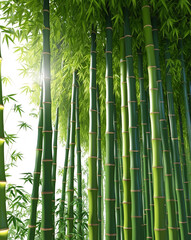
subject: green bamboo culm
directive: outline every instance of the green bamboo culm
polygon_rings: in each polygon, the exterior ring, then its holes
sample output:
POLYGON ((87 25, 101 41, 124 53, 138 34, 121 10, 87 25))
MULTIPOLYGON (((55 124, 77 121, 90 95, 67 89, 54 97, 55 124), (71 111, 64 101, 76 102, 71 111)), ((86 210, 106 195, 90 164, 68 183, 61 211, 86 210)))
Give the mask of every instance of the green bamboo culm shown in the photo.
POLYGON ((112 57, 112 26, 110 13, 109 10, 106 16, 106 74, 105 79, 106 77, 106 149, 105 172, 105 203, 106 215, 105 238, 107 240, 116 240, 116 230, 115 209, 115 202, 114 179, 114 172, 115 168, 114 155, 114 137, 113 114, 113 106, 114 102, 113 89, 113 80, 112 57))
POLYGON ((190 197, 188 183, 189 185, 188 172, 188 167, 186 159, 185 148, 184 141, 183 130, 183 126, 181 110, 180 105, 178 109, 179 113, 179 121, 180 131, 181 143, 181 147, 182 163, 182 171, 183 181, 185 197, 186 203, 185 201, 186 207, 186 212, 187 218, 188 230, 189 236, 191 233, 191 220, 190 203, 190 197))
POLYGON ((126 61, 126 66, 127 88, 128 105, 129 127, 129 135, 130 149, 129 147, 130 155, 130 164, 131 186, 131 210, 132 232, 132 240, 140 240, 144 238, 143 231, 143 213, 142 200, 141 177, 141 170, 140 149, 139 145, 138 126, 137 106, 136 89, 136 84, 134 72, 133 67, 132 44, 132 38, 129 19, 128 15, 128 11, 126 8, 124 11, 124 30, 126 61))
POLYGON ((70 110, 68 113, 67 131, 67 136, 65 150, 64 170, 63 174, 62 183, 62 191, 61 196, 60 209, 59 216, 60 220, 59 227, 59 236, 61 239, 64 238, 65 232, 65 218, 64 220, 65 212, 65 208, 66 190, 66 180, 67 176, 68 162, 69 149, 70 133, 70 110))
POLYGON ((36 221, 37 215, 37 207, 39 196, 39 186, 41 170, 42 149, 42 138, 43 118, 43 87, 41 90, 40 105, 39 112, 38 131, 37 144, 36 151, 36 155, 34 171, 33 176, 33 184, 31 198, 31 207, 29 224, 28 237, 28 238, 26 239, 31 240, 35 239, 36 221))
POLYGON ((74 211, 73 207, 74 195, 74 161, 75 139, 75 111, 76 91, 76 86, 77 72, 75 71, 74 70, 73 75, 72 91, 71 104, 71 112, 70 123, 71 121, 70 128, 70 143, 69 156, 68 175, 68 186, 67 191, 68 197, 68 201, 67 208, 68 206, 67 219, 66 217, 67 223, 67 232, 66 239, 73 239, 74 225, 74 211))
POLYGON ((101 145, 101 125, 100 110, 99 93, 99 86, 97 83, 97 151, 98 169, 98 207, 98 224, 99 222, 98 231, 98 240, 102 240, 103 239, 102 236, 102 162, 101 145))
POLYGON ((150 7, 147 0, 144 0, 143 3, 142 12, 144 32, 146 53, 147 53, 148 72, 149 78, 149 85, 150 107, 151 130, 152 136, 152 142, 153 164, 153 181, 154 203, 154 223, 155 239, 157 240, 161 239, 166 240, 167 236, 166 231, 166 226, 165 221, 166 215, 164 206, 165 202, 165 198, 163 176, 162 152, 161 136, 160 132, 159 111, 159 103, 158 90, 156 70, 156 66, 154 49, 151 20, 150 13, 150 7))
POLYGON ((54 128, 53 137, 53 157, 52 174, 52 187, 53 191, 52 204, 52 208, 53 214, 52 212, 53 220, 53 239, 55 239, 55 209, 56 209, 55 202, 55 194, 56 178, 56 173, 57 157, 57 145, 58 133, 58 129, 59 113, 59 108, 57 108, 56 113, 56 119, 54 128))
POLYGON ((171 156, 169 143, 168 139, 169 139, 168 133, 167 122, 165 114, 165 109, 162 83, 162 79, 160 66, 159 47, 158 38, 157 19, 153 17, 152 25, 153 23, 153 36, 155 55, 156 62, 157 78, 159 92, 160 104, 160 120, 161 132, 163 151, 164 174, 165 182, 166 202, 168 222, 168 230, 169 240, 177 240, 178 238, 178 231, 177 227, 178 227, 176 219, 176 202, 174 196, 175 196, 173 178, 173 174, 171 166, 172 166, 172 160, 171 156))
POLYGON ((175 183, 177 200, 178 210, 178 214, 180 230, 181 239, 187 240, 189 235, 188 234, 188 233, 185 204, 184 191, 183 187, 182 178, 180 159, 179 149, 178 138, 177 127, 175 111, 174 106, 173 90, 172 85, 172 77, 170 71, 170 66, 168 65, 168 61, 170 58, 170 53, 167 46, 166 47, 165 55, 166 65, 167 63, 166 72, 166 82, 167 98, 168 112, 170 127, 170 131, 172 146, 172 151, 173 161, 175 176, 175 183))
MULTIPOLYGON (((183 39, 179 39, 180 57, 182 67, 182 71, 183 87, 183 95, 186 117, 186 126, 188 130, 187 132, 188 144, 189 148, 190 158, 191 160, 191 119, 190 115, 191 109, 189 107, 188 95, 187 82, 186 72, 185 67, 183 51, 183 39)), ((191 229, 189 229, 190 230, 191 232, 191 229)))
POLYGON ((115 94, 114 97, 114 150, 115 168, 115 190, 116 202, 115 206, 116 212, 116 240, 121 240, 121 236, 120 219, 120 194, 119 177, 119 160, 120 160, 118 156, 118 149, 117 132, 117 118, 116 109, 115 94))
POLYGON ((2 86, 1 67, 2 60, 1 51, 1 34, 0 36, 0 240, 7 240, 8 234, 8 227, 7 222, 6 203, 6 195, 5 191, 6 185, 5 168, 4 161, 4 141, 5 143, 4 134, 4 121, 3 114, 4 108, 2 96, 2 86))
POLYGON ((131 195, 130 191, 131 187, 130 170, 130 163, 129 146, 129 142, 128 121, 128 111, 127 92, 126 71, 125 49, 124 33, 121 34, 120 43, 120 68, 121 90, 121 111, 122 133, 122 154, 123 170, 122 175, 123 173, 123 202, 124 222, 123 227, 124 235, 124 239, 127 240, 132 238, 131 214, 131 195))
POLYGON ((141 116, 142 136, 142 148, 143 168, 144 190, 144 202, 145 206, 144 211, 145 216, 146 232, 146 238, 152 238, 151 216, 151 211, 150 198, 149 193, 150 195, 149 176, 149 158, 147 152, 147 136, 146 131, 147 133, 148 125, 147 127, 148 122, 147 117, 148 119, 147 111, 148 113, 146 95, 144 86, 143 67, 143 57, 141 52, 139 50, 138 55, 138 71, 139 75, 140 95, 140 100, 141 116))
POLYGON ((97 119, 96 98, 96 33, 94 27, 92 27, 91 38, 91 50, 90 71, 90 101, 89 118, 90 116, 89 125, 89 152, 88 165, 89 171, 88 184, 88 188, 89 210, 89 218, 88 222, 89 232, 89 239, 92 240, 97 240, 98 238, 98 222, 97 201, 98 190, 97 177, 97 119))
POLYGON ((49 0, 44 0, 43 11, 43 18, 44 22, 43 33, 43 54, 42 52, 43 58, 43 156, 42 160, 43 164, 42 163, 43 168, 42 175, 42 220, 41 224, 42 238, 43 240, 52 239, 52 232, 53 228, 52 221, 52 193, 53 195, 52 188, 51 180, 52 168, 52 132, 51 109, 51 99, 50 82, 51 78, 50 71, 50 35, 49 12, 49 0))
MULTIPOLYGON (((147 117, 147 125, 146 137, 147 147, 148 165, 149 183, 149 194, 150 202, 151 220, 151 225, 152 239, 155 239, 154 232, 154 207, 153 190, 153 182, 152 165, 152 152, 151 135, 150 117, 147 117)), ((150 110, 149 99, 148 94, 149 96, 148 91, 145 91, 147 106, 147 112, 146 112, 149 116, 150 110)))
POLYGON ((77 161, 77 175, 78 189, 77 196, 78 200, 77 209, 77 239, 79 240, 83 239, 82 232, 83 234, 82 227, 82 180, 81 161, 81 154, 80 135, 80 131, 79 112, 79 85, 77 81, 76 82, 76 143, 77 161))

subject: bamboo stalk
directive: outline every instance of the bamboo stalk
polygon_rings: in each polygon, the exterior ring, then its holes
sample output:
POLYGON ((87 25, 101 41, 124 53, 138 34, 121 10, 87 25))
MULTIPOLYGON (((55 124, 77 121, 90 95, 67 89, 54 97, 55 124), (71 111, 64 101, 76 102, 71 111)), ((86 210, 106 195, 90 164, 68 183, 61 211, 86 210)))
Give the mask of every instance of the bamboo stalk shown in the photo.
POLYGON ((75 139, 75 115, 76 87, 76 83, 77 73, 75 70, 73 73, 72 96, 71 99, 71 118, 70 123, 71 121, 70 128, 70 146, 69 153, 68 180, 68 186, 67 190, 68 198, 68 204, 67 219, 66 217, 67 223, 67 232, 66 239, 73 239, 74 225, 74 212, 73 208, 74 192, 74 166, 75 168, 74 161, 75 139))
POLYGON ((108 240, 116 240, 116 236, 115 203, 115 192, 113 187, 114 185, 114 171, 115 167, 114 156, 114 138, 113 115, 113 106, 114 102, 113 91, 113 80, 112 57, 112 29, 111 16, 109 12, 106 16, 106 77, 105 75, 106 81, 106 149, 105 172, 105 200, 106 216, 105 239, 108 240))
POLYGON ((154 215, 155 217, 154 222, 155 240, 162 239, 166 240, 167 236, 166 231, 165 217, 166 215, 164 206, 165 202, 164 186, 163 181, 163 174, 162 153, 161 155, 162 149, 159 116, 159 102, 157 81, 156 70, 156 64, 155 60, 153 39, 150 12, 150 7, 147 0, 143 1, 142 13, 146 51, 147 55, 149 81, 150 110, 151 127, 152 137, 153 168, 154 196, 154 215))
POLYGON ((190 115, 191 109, 189 107, 188 96, 187 83, 187 79, 186 75, 184 59, 183 50, 183 40, 181 39, 179 39, 180 53, 180 57, 182 68, 183 87, 184 104, 185 108, 186 118, 187 133, 188 142, 190 157, 191 160, 191 119, 190 115))
POLYGON ((52 221, 52 193, 53 195, 51 182, 52 160, 52 137, 51 104, 50 80, 51 76, 50 75, 50 35, 49 12, 49 0, 44 0, 43 11, 44 26, 43 31, 43 89, 43 145, 43 158, 42 163, 43 161, 42 188, 42 221, 41 225, 42 237, 43 240, 52 239, 52 232, 53 228, 52 221))
POLYGON ((56 177, 56 172, 57 156, 57 144, 58 132, 58 128, 59 112, 59 108, 57 108, 56 113, 56 119, 53 135, 53 157, 52 174, 52 185, 53 193, 52 204, 53 214, 52 212, 53 218, 53 239, 55 239, 55 209, 56 209, 55 202, 55 193, 56 177))
POLYGON ((183 130, 183 126, 181 110, 180 105, 178 109, 179 111, 179 123, 180 129, 181 145, 182 163, 182 170, 183 182, 185 197, 185 201, 186 212, 188 228, 188 233, 191 234, 191 216, 190 201, 190 197, 188 185, 189 182, 187 170, 188 170, 186 158, 184 143, 183 130))
POLYGON ((143 67, 143 60, 142 53, 138 51, 138 64, 139 76, 140 94, 140 98, 141 116, 142 136, 142 149, 143 165, 143 169, 144 189, 144 200, 145 205, 144 212, 145 213, 146 235, 147 238, 152 238, 151 221, 150 197, 149 195, 150 191, 149 186, 149 166, 148 162, 149 160, 147 152, 147 135, 146 133, 148 128, 147 123, 148 125, 147 112, 148 112, 147 105, 146 95, 144 86, 143 67))
POLYGON ((116 210, 116 238, 117 240, 121 240, 121 236, 120 221, 120 196, 119 179, 119 163, 118 150, 117 133, 117 118, 116 109, 115 94, 114 96, 114 150, 115 168, 115 188, 116 202, 115 206, 116 210))
POLYGON ((62 183, 61 204, 60 202, 60 216, 59 232, 59 236, 61 239, 64 238, 65 232, 65 226, 64 211, 66 195, 66 181, 67 177, 68 163, 69 147, 70 135, 70 110, 68 113, 67 131, 67 137, 65 149, 65 153, 64 168, 62 183))
POLYGON ((1 52, 1 38, 0 41, 0 240, 7 240, 8 234, 9 229, 8 228, 7 222, 6 203, 6 195, 5 191, 6 185, 5 169, 4 160, 4 141, 5 143, 4 134, 4 118, 3 116, 4 108, 2 96, 2 87, 1 68, 2 59, 1 52))
POLYGON ((34 180, 33 181, 33 185, 31 197, 31 208, 30 215, 28 235, 27 239, 29 240, 33 240, 35 237, 36 224, 37 212, 37 208, 39 196, 39 186, 41 169, 42 149, 42 138, 43 118, 43 87, 41 90, 40 104, 39 113, 38 132, 37 142, 36 151, 36 155, 34 171, 33 176, 34 180))
MULTIPOLYGON (((185 206, 185 202, 181 172, 180 157, 179 153, 178 138, 177 130, 176 117, 174 107, 173 91, 172 87, 172 83, 169 64, 168 66, 167 64, 166 73, 166 84, 167 94, 168 112, 170 127, 170 131, 172 144, 173 158, 173 162, 175 173, 175 183, 177 199, 178 209, 178 216, 179 220, 180 230, 181 239, 188 239, 188 234, 187 223, 185 206)), ((166 61, 167 63, 169 58, 170 60, 170 54, 167 48, 165 53, 166 61)))
POLYGON ((160 120, 161 132, 163 151, 164 174, 165 182, 166 203, 167 209, 168 215, 167 213, 168 221, 168 228, 169 240, 174 240, 178 239, 178 231, 176 219, 176 202, 174 197, 174 193, 173 189, 174 189, 172 168, 171 167, 172 161, 170 153, 170 147, 168 141, 168 135, 167 122, 165 114, 164 98, 163 93, 162 83, 162 79, 160 67, 159 49, 158 38, 158 33, 156 19, 155 17, 153 20, 153 35, 155 54, 156 63, 157 71, 157 79, 159 91, 160 105, 160 120))
POLYGON ((125 47, 124 35, 123 33, 120 39, 120 67, 121 89, 121 112, 122 134, 122 152, 123 172, 122 171, 123 179, 123 204, 124 220, 123 224, 124 238, 125 240, 130 239, 132 238, 132 234, 131 215, 131 197, 130 190, 131 186, 130 171, 130 160, 129 147, 128 114, 127 90, 126 73, 125 47))
POLYGON ((101 125, 100 110, 99 93, 99 86, 97 83, 97 150, 98 168, 98 224, 99 222, 98 231, 98 240, 101 240, 102 238, 102 162, 101 145, 101 125))
POLYGON ((88 187, 89 210, 89 218, 88 222, 89 232, 89 239, 92 240, 97 240, 98 238, 98 222, 97 201, 98 186, 97 183, 97 119, 96 98, 96 33, 94 27, 92 27, 91 40, 91 52, 90 73, 90 105, 89 114, 90 118, 89 123, 89 151, 88 166, 89 170, 88 187))
POLYGON ((126 60, 126 70, 128 98, 128 105, 129 127, 129 135, 130 149, 129 147, 130 155, 130 164, 131 186, 131 205, 132 209, 131 210, 132 232, 132 239, 135 240, 135 239, 139 240, 144 238, 143 229, 143 211, 142 200, 141 177, 141 168, 140 151, 140 147, 138 143, 139 139, 138 134, 138 129, 137 124, 138 126, 137 106, 136 89, 136 84, 134 72, 133 67, 132 44, 132 38, 129 19, 127 9, 124 12, 124 34, 125 38, 126 60))
POLYGON ((82 238, 83 240, 82 223, 82 180, 81 161, 81 154, 80 135, 80 131, 79 112, 79 85, 77 81, 76 82, 76 120, 76 139, 77 163, 77 174, 78 190, 77 195, 78 199, 77 212, 77 234, 78 232, 77 239, 81 240, 82 238))

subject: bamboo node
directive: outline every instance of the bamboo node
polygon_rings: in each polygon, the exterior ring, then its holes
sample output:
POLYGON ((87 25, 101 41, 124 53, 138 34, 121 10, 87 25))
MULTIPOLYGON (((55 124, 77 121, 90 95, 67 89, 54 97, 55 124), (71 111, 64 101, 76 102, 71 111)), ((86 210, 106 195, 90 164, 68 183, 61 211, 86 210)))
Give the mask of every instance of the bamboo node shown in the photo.
POLYGON ((142 218, 142 216, 131 216, 131 218, 142 218))
POLYGON ((129 150, 129 152, 141 152, 138 150, 129 150))
POLYGON ((115 201, 115 199, 107 199, 106 197, 105 201, 115 201))
POLYGON ((155 231, 166 231, 166 228, 154 228, 155 231))
POLYGON ((174 162, 175 165, 180 164, 182 163, 179 162, 174 162))
POLYGON ((135 78, 135 76, 127 76, 126 78, 128 79, 129 78, 135 78))
POLYGON ((161 168, 162 170, 163 166, 154 166, 151 168, 159 168, 160 169, 161 168))
POLYGON ((113 234, 105 233, 106 236, 116 236, 116 233, 113 234))
POLYGON ((183 191, 183 189, 175 189, 178 191, 183 191))
POLYGON ((152 29, 152 25, 144 25, 144 29, 146 27, 151 27, 152 29))
POLYGON ((141 168, 130 168, 130 170, 139 170, 141 168))
POLYGON ((43 9, 44 12, 49 12, 49 9, 43 9))
POLYGON ((36 228, 36 225, 28 225, 28 228, 36 228))
POLYGON ((132 192, 141 192, 143 190, 140 189, 138 190, 129 190, 132 192))
POLYGON ((106 134, 114 134, 116 132, 106 132, 106 134))
POLYGON ((124 56, 127 58, 133 57, 133 55, 126 55, 128 56, 124 56))
POLYGON ((89 188, 86 190, 93 190, 97 191, 99 189, 97 188, 89 188))
POLYGON ((53 192, 41 192, 42 196, 43 195, 53 194, 53 192))
POLYGON ((53 160, 51 159, 43 159, 42 162, 53 162, 53 160))
MULTIPOLYGON (((145 48, 150 47, 154 47, 154 44, 149 44, 145 46, 145 48)), ((148 68, 151 67, 153 66, 148 66, 148 68)), ((156 67, 155 65, 154 67, 156 67)))
POLYGON ((111 53, 112 55, 112 51, 107 51, 104 53, 111 53))
POLYGON ((108 29, 112 30, 112 27, 106 27, 106 29, 108 29))
POLYGON ((115 166, 115 164, 105 164, 105 166, 115 166))
POLYGON ((165 174, 165 176, 172 176, 172 174, 165 174))

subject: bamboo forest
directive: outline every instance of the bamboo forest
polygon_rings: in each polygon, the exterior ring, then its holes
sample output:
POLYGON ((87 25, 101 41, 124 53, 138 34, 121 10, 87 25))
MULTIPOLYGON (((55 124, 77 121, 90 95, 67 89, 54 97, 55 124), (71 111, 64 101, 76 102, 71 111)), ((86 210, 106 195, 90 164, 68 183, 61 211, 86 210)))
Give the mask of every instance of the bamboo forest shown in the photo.
MULTIPOLYGON (((105 240, 191 240, 191 0, 27 0, 0 0, 0 30, 1 34, 0 73, 0 240, 63 240, 105 240), (35 157, 29 162, 34 168, 28 173, 24 175, 22 184, 7 182, 10 170, 22 154, 14 152, 7 163, 6 146, 15 142, 16 135, 7 134, 4 115, 8 102, 15 100, 13 94, 3 95, 7 76, 3 76, 3 48, 11 43, 15 45, 15 50, 22 65, 21 74, 30 76, 31 84, 23 87, 26 96, 39 112, 34 114, 38 123, 36 127, 37 136, 35 142, 36 148, 32 149, 35 157), (25 183, 30 184, 30 191, 26 190, 25 183), (61 148, 61 155, 57 153, 61 148), (58 161, 62 163, 58 168, 58 161)), ((15 104, 14 111, 22 115, 21 105, 15 104)), ((24 129, 31 128, 27 123, 21 122, 19 126, 24 129)), ((30 153, 22 161, 27 163, 30 153)), ((31 143, 25 140, 24 148, 31 143)), ((16 169, 11 175, 15 180, 16 169)), ((12 122, 16 121, 13 117, 12 122)))

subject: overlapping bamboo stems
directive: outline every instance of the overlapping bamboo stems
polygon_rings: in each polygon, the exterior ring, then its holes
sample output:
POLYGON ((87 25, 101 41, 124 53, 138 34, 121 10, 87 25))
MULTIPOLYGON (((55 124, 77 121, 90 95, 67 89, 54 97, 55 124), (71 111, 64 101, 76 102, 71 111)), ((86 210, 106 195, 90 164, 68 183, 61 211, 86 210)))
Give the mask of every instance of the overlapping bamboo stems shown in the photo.
POLYGON ((147 107, 147 103, 144 85, 143 68, 143 60, 142 53, 138 51, 138 65, 139 75, 140 95, 140 100, 141 116, 142 136, 142 149, 143 167, 143 171, 144 187, 144 201, 145 205, 144 212, 146 215, 145 223, 146 225, 146 238, 152 238, 151 221, 150 196, 148 195, 150 194, 149 183, 149 173, 148 175, 149 169, 148 171, 149 166, 148 162, 149 160, 147 152, 147 138, 146 133, 148 128, 147 123, 148 125, 147 114, 148 110, 147 107))
POLYGON ((96 33, 94 27, 92 28, 91 39, 91 51, 90 72, 90 105, 89 114, 90 118, 89 123, 89 151, 88 166, 89 170, 88 187, 89 210, 89 218, 88 222, 89 232, 89 239, 92 240, 97 240, 98 238, 98 222, 97 201, 98 190, 97 177, 97 119, 96 98, 96 33))
POLYGON ((181 147, 182 163, 181 161, 182 167, 182 174, 184 190, 185 197, 186 203, 185 201, 186 212, 188 228, 188 232, 190 236, 191 234, 191 220, 190 203, 190 198, 188 182, 189 184, 188 174, 187 170, 188 172, 186 157, 184 144, 183 127, 182 116, 180 106, 179 107, 179 121, 180 131, 181 143, 181 147))
POLYGON ((76 87, 76 83, 77 73, 78 72, 74 71, 73 74, 72 92, 71 103, 71 112, 70 123, 71 121, 70 128, 70 143, 69 156, 68 175, 68 185, 67 190, 68 198, 67 209, 68 207, 67 215, 67 219, 66 217, 67 223, 67 232, 66 239, 71 239, 73 238, 74 226, 74 211, 73 207, 74 195, 74 161, 75 139, 75 115, 76 87))
POLYGON ((80 131, 79 112, 79 85, 77 81, 76 83, 76 121, 76 142, 77 160, 77 179, 78 185, 77 196, 78 200, 77 209, 77 239, 81 240, 82 238, 83 240, 82 232, 83 234, 82 227, 82 180, 81 161, 81 154, 80 135, 80 131))
POLYGON ((31 198, 31 208, 30 215, 28 235, 27 239, 30 240, 36 239, 35 238, 36 223, 37 213, 37 207, 39 196, 39 186, 41 170, 42 149, 42 138, 43 118, 43 87, 41 90, 40 105, 39 112, 38 131, 37 141, 36 152, 35 166, 34 168, 33 179, 34 177, 33 184, 31 198))
MULTIPOLYGON (((190 158, 191 160, 191 119, 190 115, 191 109, 189 107, 188 97, 187 82, 186 72, 185 67, 183 51, 183 40, 181 39, 179 39, 180 53, 180 57, 182 68, 183 87, 183 96, 185 109, 186 119, 187 132, 188 144, 189 148, 190 158)), ((191 229, 189 229, 190 230, 191 232, 191 229)))
POLYGON ((53 191, 52 204, 52 208, 53 214, 52 212, 53 220, 53 239, 55 239, 55 209, 56 209, 55 202, 55 194, 56 178, 56 172, 57 156, 57 144, 58 132, 58 128, 59 112, 59 108, 57 108, 56 113, 56 119, 54 128, 53 137, 53 157, 52 174, 52 187, 53 191))
POLYGON ((173 91, 172 86, 172 79, 170 71, 170 68, 168 64, 168 60, 170 59, 170 54, 168 49, 167 47, 165 54, 167 67, 166 70, 166 83, 167 97, 168 113, 170 126, 171 142, 172 140, 173 161, 175 173, 175 183, 177 199, 178 209, 178 214, 180 230, 181 239, 188 239, 188 232, 186 215, 185 204, 184 192, 183 188, 182 177, 180 159, 178 140, 176 117, 174 107, 173 91))
POLYGON ((114 137, 113 114, 113 106, 114 102, 113 89, 113 80, 112 57, 112 26, 110 12, 106 16, 106 77, 105 75, 106 81, 106 149, 105 172, 105 201, 106 217, 105 234, 106 240, 116 240, 116 230, 115 209, 115 202, 114 179, 114 172, 115 168, 114 155, 114 137))
POLYGON ((128 91, 127 95, 128 99, 129 135, 130 149, 129 147, 130 155, 130 164, 131 186, 131 210, 132 232, 132 239, 135 240, 135 239, 139 240, 144 238, 143 229, 143 213, 142 200, 141 177, 141 169, 140 150, 139 145, 138 126, 137 128, 138 122, 137 109, 136 86, 136 82, 133 67, 132 44, 132 38, 129 19, 127 9, 124 12, 124 31, 126 63, 127 91, 128 91))
POLYGON ((66 180, 67 176, 68 162, 69 149, 70 133, 70 110, 68 113, 67 131, 67 137, 65 149, 65 153, 64 168, 63 176, 62 181, 62 189, 61 198, 60 209, 59 216, 60 220, 59 227, 59 237, 62 238, 64 237, 65 233, 65 224, 64 213, 65 207, 64 209, 65 204, 66 194, 66 180))
POLYGON ((159 50, 158 35, 158 31, 157 27, 156 18, 154 18, 152 24, 153 22, 153 35, 154 47, 156 63, 157 77, 158 87, 159 91, 160 105, 160 120, 161 132, 163 151, 163 157, 165 185, 166 201, 167 212, 168 222, 168 228, 169 240, 174 240, 178 239, 178 233, 176 217, 176 202, 174 197, 174 193, 173 174, 171 166, 172 160, 170 151, 170 147, 168 141, 169 138, 168 133, 167 122, 165 114, 164 98, 163 94, 162 79, 160 65, 159 50))
POLYGON ((119 162, 118 151, 117 134, 117 122, 116 109, 115 94, 114 96, 114 150, 115 168, 115 190, 116 202, 115 206, 116 212, 116 238, 117 240, 121 240, 121 236, 120 219, 120 196, 119 179, 119 162))
POLYGON ((51 180, 52 170, 52 132, 51 109, 51 100, 50 81, 51 77, 50 76, 50 35, 49 12, 49 0, 44 0, 43 11, 44 28, 43 29, 43 54, 42 52, 43 58, 43 157, 42 164, 43 168, 42 177, 42 220, 41 224, 42 238, 43 240, 52 239, 52 232, 53 228, 52 221, 52 193, 53 195, 52 188, 51 180))
POLYGON ((131 215, 131 196, 130 191, 131 187, 130 170, 130 162, 129 147, 128 114, 127 90, 126 73, 126 71, 125 48, 124 35, 123 33, 120 39, 120 63, 121 95, 121 113, 122 135, 122 159, 123 165, 122 178, 123 184, 123 206, 124 218, 123 225, 124 235, 124 239, 127 240, 132 238, 132 234, 131 215))
POLYGON ((100 110, 99 92, 99 87, 97 83, 97 151, 98 169, 98 206, 97 204, 98 210, 98 224, 99 222, 98 231, 98 240, 101 240, 102 238, 102 162, 101 145, 101 127, 100 110))
POLYGON ((145 41, 145 45, 147 56, 148 67, 149 83, 150 108, 151 129, 152 137, 153 168, 153 175, 154 207, 154 224, 155 238, 156 240, 163 239, 167 239, 165 219, 166 215, 164 206, 165 202, 165 198, 163 176, 162 151, 159 116, 159 102, 158 91, 156 70, 156 66, 153 41, 151 20, 150 13, 150 7, 147 0, 144 0, 143 3, 142 12, 144 32, 145 41))
POLYGON ((3 114, 4 108, 2 96, 2 87, 1 68, 2 59, 1 54, 1 38, 0 40, 0 240, 6 240, 8 236, 8 229, 7 221, 6 204, 6 195, 5 191, 6 185, 5 168, 4 161, 4 141, 5 143, 4 134, 4 121, 3 114))

